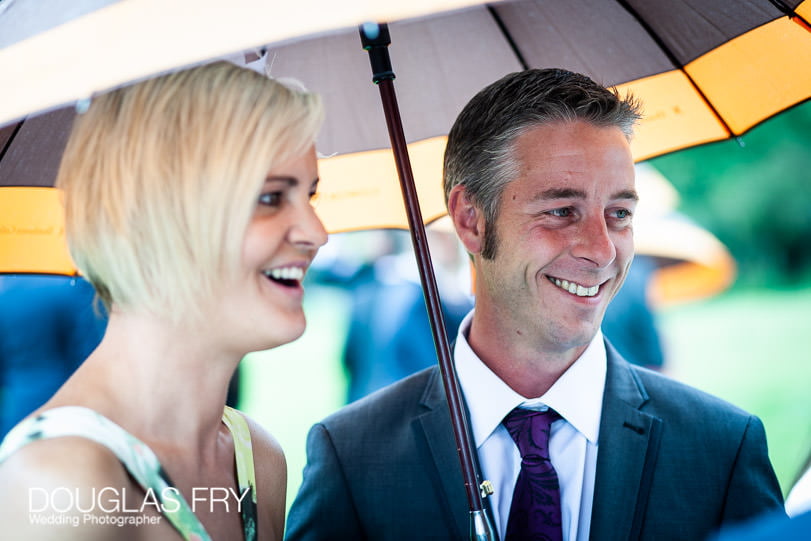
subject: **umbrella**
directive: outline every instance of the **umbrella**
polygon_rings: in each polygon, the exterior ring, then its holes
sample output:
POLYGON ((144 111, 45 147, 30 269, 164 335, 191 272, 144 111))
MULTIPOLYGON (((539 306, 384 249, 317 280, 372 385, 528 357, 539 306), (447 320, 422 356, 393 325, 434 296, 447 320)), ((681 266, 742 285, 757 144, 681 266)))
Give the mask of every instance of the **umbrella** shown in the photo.
MULTIPOLYGON (((684 0, 570 0, 565 3, 521 0, 475 6, 391 23, 391 57, 396 69, 400 108, 423 216, 427 223, 445 213, 440 178, 444 136, 456 115, 475 91, 505 74, 528 67, 557 66, 585 73, 600 82, 634 92, 645 102, 645 115, 632 146, 638 161, 683 148, 737 136, 775 114, 811 97, 811 33, 804 26, 811 17, 811 0, 708 0, 696 6, 684 0)), ((81 2, 107 6, 24 40, 17 38, 52 26, 57 16, 36 13, 31 24, 15 7, 35 5, 21 0, 0 2, 0 37, 0 67, 0 72, 16 82, 0 90, 0 126, 11 119, 76 100, 106 88, 156 72, 219 55, 267 42, 267 66, 272 75, 293 77, 324 96, 329 119, 319 138, 319 151, 333 157, 321 160, 322 179, 319 213, 331 232, 387 227, 407 227, 383 115, 362 54, 358 53, 357 29, 329 31, 321 12, 305 1, 286 7, 282 19, 291 25, 274 24, 264 31, 253 26, 253 20, 269 13, 265 2, 240 2, 235 9, 243 21, 231 20, 231 9, 216 13, 223 23, 216 33, 199 36, 197 30, 213 23, 203 1, 195 11, 179 1, 158 8, 146 0, 81 2), (162 44, 160 54, 138 45, 135 27, 139 35, 148 34, 162 44), (111 28, 124 39, 108 39, 114 47, 96 47, 111 28), (315 11, 316 19, 305 26, 299 5, 315 11), (172 21, 188 35, 181 37, 165 28, 172 21), (171 39, 194 43, 186 47, 170 46, 171 39), (294 40, 293 36, 315 31, 321 34, 294 40), (75 35, 95 37, 90 44, 75 35), (145 66, 143 57, 158 59, 145 66), (78 60, 65 62, 63 54, 78 60)), ((0 160, 0 185, 50 184, 60 151, 56 132, 67 130, 69 112, 55 113, 49 127, 8 124, 0 132, 0 160)), ((39 218, 33 225, 0 224, 0 231, 41 232, 29 244, 47 243, 44 231, 59 231, 39 218)), ((335 27, 376 13, 347 1, 333 18, 335 27)), ((411 7, 379 8, 378 16, 400 17, 432 11, 427 2, 408 2, 411 7)), ((76 16, 41 0, 35 4, 45 11, 76 16)), ((51 272, 64 272, 65 264, 56 261, 44 267, 51 272)), ((457 0, 446 7, 473 3, 457 0)))
POLYGON ((445 212, 443 201, 434 194, 444 135, 458 111, 477 89, 507 73, 527 67, 561 67, 586 74, 600 82, 633 91, 644 101, 646 115, 632 147, 637 161, 694 145, 738 136, 774 114, 811 97, 811 51, 807 22, 811 17, 811 0, 708 0, 699 4, 682 0, 571 0, 563 3, 546 0, 498 2, 450 12, 443 10, 477 3, 471 0, 420 1, 389 3, 351 1, 325 4, 306 0, 285 5, 284 11, 259 0, 241 0, 226 7, 209 1, 81 0, 67 8, 52 0, 6 0, 0 3, 0 72, 9 83, 0 90, 0 127, 31 114, 70 103, 117 85, 180 66, 269 44, 271 73, 294 77, 325 96, 330 119, 320 139, 321 152, 338 154, 324 163, 327 178, 352 178, 354 182, 324 187, 321 210, 330 231, 386 226, 406 227, 405 215, 399 205, 396 179, 381 183, 381 170, 394 171, 381 112, 368 78, 366 63, 357 53, 356 22, 393 19, 391 56, 396 67, 404 127, 427 221, 445 212), (342 212, 348 200, 356 201, 363 212, 342 212), (429 13, 434 14, 404 21, 400 18, 429 13))

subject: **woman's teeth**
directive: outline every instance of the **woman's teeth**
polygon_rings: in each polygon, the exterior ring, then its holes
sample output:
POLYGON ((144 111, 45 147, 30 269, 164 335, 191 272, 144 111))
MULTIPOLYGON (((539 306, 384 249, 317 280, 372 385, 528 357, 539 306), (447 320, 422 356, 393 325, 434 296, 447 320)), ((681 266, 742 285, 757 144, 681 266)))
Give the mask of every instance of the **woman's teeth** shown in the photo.
POLYGON ((567 291, 572 294, 582 297, 594 297, 599 291, 599 284, 591 287, 587 287, 565 280, 549 277, 550 281, 560 288, 567 291))
POLYGON ((284 284, 285 285, 292 285, 297 283, 303 279, 304 273, 304 269, 300 267, 282 267, 263 271, 266 276, 273 280, 284 284))

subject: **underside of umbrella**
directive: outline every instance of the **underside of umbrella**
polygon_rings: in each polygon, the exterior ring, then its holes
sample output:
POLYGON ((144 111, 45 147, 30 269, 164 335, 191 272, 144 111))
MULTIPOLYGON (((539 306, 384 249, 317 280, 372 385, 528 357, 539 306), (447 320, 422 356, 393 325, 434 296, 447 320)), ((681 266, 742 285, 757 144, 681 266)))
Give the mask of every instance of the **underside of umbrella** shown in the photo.
POLYGON ((11 273, 32 273, 73 275, 77 272, 68 252, 64 229, 64 215, 59 192, 53 186, 60 160, 75 113, 68 109, 33 118, 25 122, 0 128, 0 272, 11 273))
MULTIPOLYGON (((505 74, 529 67, 560 67, 588 74, 599 82, 636 94, 643 101, 645 116, 631 145, 637 161, 680 149, 737 136, 766 119, 811 97, 811 32, 802 24, 811 18, 811 0, 706 0, 698 5, 684 0, 571 0, 564 2, 517 0, 484 5, 390 23, 392 61, 396 67, 399 102, 424 221, 430 222, 446 213, 441 178, 445 136, 458 112, 476 91, 505 74)), ((366 58, 357 52, 357 31, 353 29, 267 45, 266 65, 271 76, 295 79, 324 97, 328 119, 318 139, 319 152, 330 157, 321 159, 318 212, 330 232, 408 227, 377 89, 370 85, 366 58)), ((0 186, 51 186, 73 113, 71 108, 0 128, 0 186)), ((55 209, 44 222, 38 213, 6 214, 0 225, 0 266, 17 256, 18 246, 42 245, 44 255, 61 242, 60 217, 55 209)), ((64 249, 53 263, 26 262, 25 267, 51 272, 64 272, 64 249)), ((6 208, 23 208, 17 197, 33 198, 40 190, 14 196, 2 187, 6 208)), ((41 195, 49 205, 57 200, 51 195, 41 195)))
MULTIPOLYGON (((624 93, 630 91, 643 102, 644 115, 631 146, 636 161, 740 135, 775 114, 811 98, 811 32, 801 24, 811 16, 811 1, 783 0, 783 11, 768 0, 707 0, 697 6, 685 1, 649 0, 571 0, 566 3, 520 0, 493 4, 390 24, 392 62, 397 68, 398 96, 424 218, 428 223, 445 213, 441 176, 445 136, 459 111, 475 92, 507 73, 527 68, 560 67, 585 74, 624 93)), ((320 161, 323 181, 319 213, 331 232, 386 227, 408 227, 397 196, 398 188, 381 112, 369 107, 374 101, 373 91, 361 85, 366 68, 358 59, 346 55, 356 37, 349 32, 270 48, 267 56, 270 74, 293 77, 325 97, 328 122, 318 141, 321 152, 335 157, 320 161)))

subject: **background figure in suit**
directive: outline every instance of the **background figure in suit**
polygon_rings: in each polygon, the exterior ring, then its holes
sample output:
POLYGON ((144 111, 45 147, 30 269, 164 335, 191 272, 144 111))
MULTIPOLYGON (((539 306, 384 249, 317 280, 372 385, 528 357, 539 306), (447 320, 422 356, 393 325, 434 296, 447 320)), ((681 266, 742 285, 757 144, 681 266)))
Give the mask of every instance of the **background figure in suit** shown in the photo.
POLYGON ((636 255, 628 271, 624 284, 607 308, 601 328, 605 336, 625 359, 632 363, 654 370, 662 370, 664 363, 664 353, 653 310, 648 299, 647 288, 652 275, 656 268, 656 264, 650 256, 636 255))
POLYGON ((106 324, 106 317, 100 303, 94 307, 95 291, 87 281, 79 277, 43 275, 0 275, 0 439, 23 418, 46 402, 79 366, 101 340, 106 324))
MULTIPOLYGON (((475 261, 475 308, 461 324, 453 352, 482 476, 493 483, 496 492, 486 500, 501 540, 513 520, 513 491, 522 466, 521 454, 502 421, 516 408, 557 411, 548 447, 560 489, 559 538, 570 541, 704 539, 720 526, 783 507, 780 489, 768 457, 762 421, 721 400, 625 361, 603 337, 600 328, 607 305, 621 286, 633 257, 632 218, 636 205, 633 162, 628 141, 640 111, 634 99, 621 97, 581 75, 554 68, 509 74, 479 92, 463 110, 449 134, 444 171, 446 202, 458 236, 475 261)), ((445 396, 437 368, 432 367, 348 406, 314 426, 309 433, 303 483, 288 516, 288 539, 462 539, 468 537, 468 508, 445 396)))
MULTIPOLYGON (((352 302, 349 327, 344 348, 343 357, 348 377, 347 402, 352 402, 372 392, 432 365, 438 361, 414 254, 411 250, 404 250, 378 258, 369 271, 365 272, 366 279, 352 289, 352 302)), ((444 219, 427 227, 427 237, 430 247, 440 294, 441 304, 447 337, 454 337, 462 320, 471 308, 469 259, 461 249, 455 234, 444 219)))

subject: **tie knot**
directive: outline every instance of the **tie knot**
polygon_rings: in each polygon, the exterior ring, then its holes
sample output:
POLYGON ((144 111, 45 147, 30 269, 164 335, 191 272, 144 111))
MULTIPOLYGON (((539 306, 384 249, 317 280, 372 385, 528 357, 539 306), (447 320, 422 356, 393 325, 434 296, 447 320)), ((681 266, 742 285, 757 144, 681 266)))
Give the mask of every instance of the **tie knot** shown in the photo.
POLYGON ((554 421, 561 418, 559 414, 550 408, 545 411, 538 411, 519 408, 515 408, 504 418, 503 423, 510 435, 517 445, 522 458, 538 454, 543 459, 549 460, 548 447, 551 425, 554 421))

